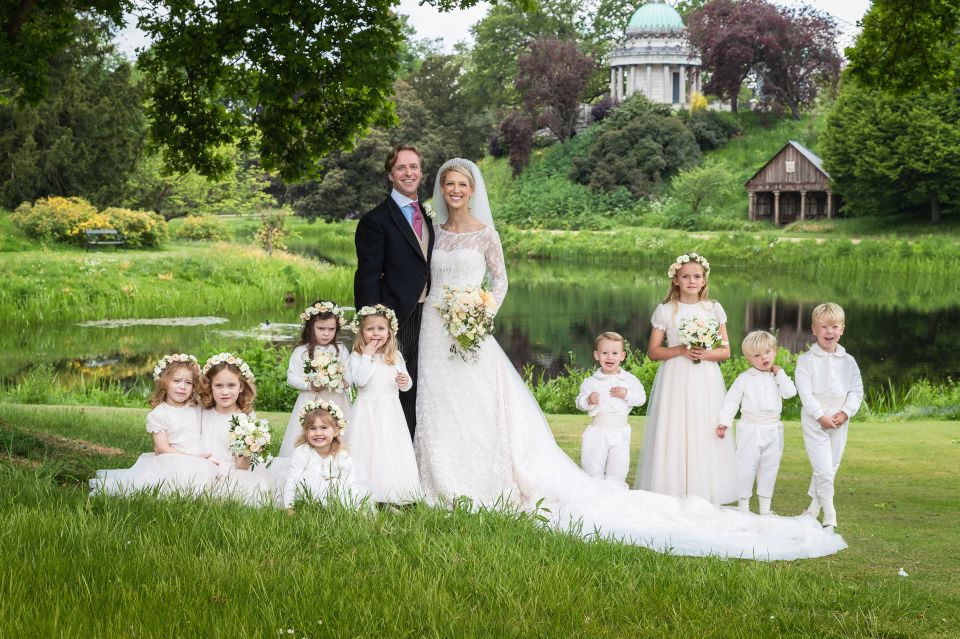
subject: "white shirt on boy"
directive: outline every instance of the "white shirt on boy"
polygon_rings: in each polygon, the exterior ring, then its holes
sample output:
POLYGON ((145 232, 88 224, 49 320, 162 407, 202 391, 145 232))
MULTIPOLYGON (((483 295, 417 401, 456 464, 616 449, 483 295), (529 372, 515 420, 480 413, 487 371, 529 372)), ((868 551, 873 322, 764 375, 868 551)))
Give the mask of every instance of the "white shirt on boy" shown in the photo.
POLYGON ((852 418, 860 408, 863 397, 863 384, 858 366, 854 358, 848 354, 844 348, 838 344, 834 353, 825 352, 818 344, 813 344, 808 351, 799 356, 795 373, 797 390, 803 406, 803 412, 814 420, 819 420, 825 413, 817 397, 822 396, 843 398, 842 411, 852 418))
POLYGON ((718 424, 731 427, 739 407, 743 421, 766 424, 779 422, 782 410, 782 400, 794 397, 797 393, 796 387, 782 367, 775 375, 752 367, 739 375, 728 390, 720 410, 718 424))
POLYGON ((604 373, 598 368, 593 374, 582 382, 576 402, 577 408, 588 413, 592 418, 601 415, 607 415, 626 418, 633 407, 643 405, 646 400, 646 395, 641 382, 632 374, 621 369, 617 373, 609 375, 604 373), (615 387, 625 387, 627 391, 625 398, 610 396, 610 390, 615 387), (589 405, 588 398, 593 392, 597 392, 599 396, 599 402, 594 405, 589 405))

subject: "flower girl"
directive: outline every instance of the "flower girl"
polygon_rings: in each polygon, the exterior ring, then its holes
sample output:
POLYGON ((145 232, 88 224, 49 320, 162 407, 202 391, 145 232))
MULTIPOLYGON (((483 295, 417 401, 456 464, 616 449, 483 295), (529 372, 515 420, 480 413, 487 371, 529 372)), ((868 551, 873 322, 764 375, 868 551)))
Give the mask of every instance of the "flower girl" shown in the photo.
POLYGON ((130 469, 99 470, 89 484, 94 493, 121 494, 144 489, 158 489, 163 493, 173 492, 198 494, 206 490, 217 475, 217 466, 210 453, 203 445, 201 435, 200 409, 197 403, 197 390, 200 372, 195 356, 184 354, 165 355, 156 365, 153 372, 155 391, 149 402, 152 409, 146 417, 146 431, 152 435, 154 452, 141 455, 130 469))
POLYGON ((347 424, 339 407, 334 403, 322 399, 305 404, 298 416, 301 427, 301 433, 297 440, 283 494, 283 504, 285 508, 291 509, 298 497, 312 499, 326 505, 330 497, 346 504, 352 504, 357 496, 353 461, 341 442, 341 435, 347 424))
POLYGON ((228 353, 221 353, 208 359, 202 370, 200 399, 203 407, 201 420, 204 448, 209 450, 218 464, 219 476, 213 488, 214 495, 232 497, 253 504, 273 504, 273 490, 270 476, 266 468, 258 468, 251 472, 251 457, 234 454, 231 450, 231 419, 236 415, 252 415, 254 400, 256 396, 255 378, 249 366, 240 358, 228 353))
POLYGON ((344 436, 355 462, 360 483, 371 488, 374 501, 401 504, 419 499, 422 493, 414 451, 400 402, 398 389, 403 392, 411 388, 412 382, 398 348, 396 337, 398 325, 395 312, 379 304, 373 307, 364 306, 357 313, 352 326, 357 335, 348 365, 352 379, 357 388, 357 399, 352 411, 351 427, 344 436))
POLYGON ((728 503, 737 499, 734 447, 731 439, 720 439, 715 432, 716 421, 725 395, 725 386, 718 362, 728 359, 730 355, 725 325, 726 315, 720 304, 708 298, 709 262, 694 252, 678 257, 668 270, 671 283, 667 298, 654 310, 648 352, 650 360, 662 361, 652 387, 643 450, 635 484, 635 488, 676 496, 696 495, 717 504, 728 503))
POLYGON ((294 350, 289 361, 287 376, 288 384, 300 391, 288 423, 278 456, 289 457, 293 455, 295 442, 301 435, 299 417, 302 407, 309 402, 324 399, 340 407, 345 419, 349 418, 350 408, 350 398, 346 391, 350 385, 350 378, 346 366, 349 354, 345 346, 336 342, 339 331, 345 325, 344 310, 331 301, 317 301, 299 314, 302 322, 299 344, 294 350), (314 371, 311 361, 325 365, 328 370, 314 371))

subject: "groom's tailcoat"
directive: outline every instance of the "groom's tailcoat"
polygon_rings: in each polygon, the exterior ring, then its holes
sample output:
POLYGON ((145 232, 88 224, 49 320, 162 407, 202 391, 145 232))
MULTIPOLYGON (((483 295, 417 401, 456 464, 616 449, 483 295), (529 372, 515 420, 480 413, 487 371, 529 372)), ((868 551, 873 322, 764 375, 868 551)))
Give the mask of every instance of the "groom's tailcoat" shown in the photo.
POLYGON ((429 286, 430 278, 429 262, 435 242, 435 234, 430 218, 423 214, 424 224, 429 231, 429 240, 426 255, 422 251, 419 240, 397 204, 389 195, 384 201, 361 217, 356 230, 355 239, 357 258, 354 287, 355 305, 358 310, 363 306, 370 306, 380 303, 395 311, 401 328, 410 319, 425 288, 429 286))

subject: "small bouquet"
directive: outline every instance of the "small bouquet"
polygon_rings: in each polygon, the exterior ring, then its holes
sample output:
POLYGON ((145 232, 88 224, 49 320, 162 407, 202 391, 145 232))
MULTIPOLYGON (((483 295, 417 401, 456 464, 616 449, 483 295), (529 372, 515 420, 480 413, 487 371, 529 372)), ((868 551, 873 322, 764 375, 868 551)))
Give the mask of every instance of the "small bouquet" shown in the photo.
POLYGON ((305 379, 318 389, 324 389, 339 393, 343 393, 344 369, 343 364, 333 355, 325 351, 321 351, 316 353, 312 360, 308 360, 304 364, 305 379))
MULTIPOLYGON (((689 318, 681 321, 678 330, 681 343, 686 346, 688 350, 692 348, 699 348, 710 350, 721 346, 725 343, 719 331, 720 323, 712 319, 689 318)), ((693 364, 700 364, 702 360, 693 360, 693 364)))
POLYGON ((271 431, 269 423, 266 419, 258 418, 252 415, 241 413, 231 417, 228 439, 230 451, 233 455, 250 458, 251 469, 263 462, 269 463, 272 459, 269 450, 271 443, 271 431))
POLYGON ((477 351, 485 338, 493 332, 493 297, 479 286, 460 288, 444 286, 444 292, 439 303, 434 306, 441 316, 445 329, 454 341, 450 348, 451 356, 457 355, 465 361, 477 358, 477 351))

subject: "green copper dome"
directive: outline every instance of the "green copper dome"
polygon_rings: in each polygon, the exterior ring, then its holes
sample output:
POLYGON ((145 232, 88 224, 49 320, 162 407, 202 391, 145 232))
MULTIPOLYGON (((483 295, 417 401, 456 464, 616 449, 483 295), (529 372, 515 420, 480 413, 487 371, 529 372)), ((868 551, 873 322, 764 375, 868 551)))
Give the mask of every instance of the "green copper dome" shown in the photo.
POLYGON ((629 21, 626 32, 649 32, 684 31, 684 25, 680 14, 673 8, 660 0, 653 0, 638 8, 629 21))

